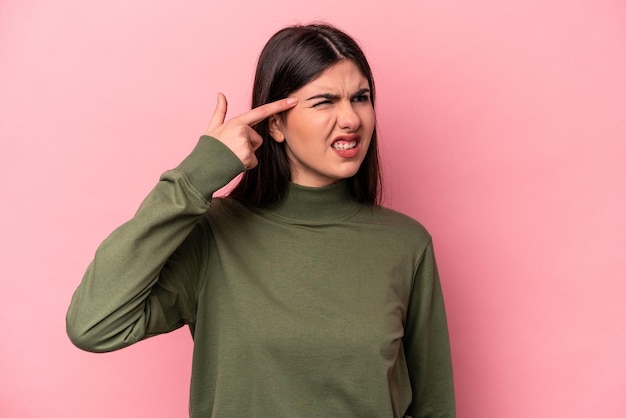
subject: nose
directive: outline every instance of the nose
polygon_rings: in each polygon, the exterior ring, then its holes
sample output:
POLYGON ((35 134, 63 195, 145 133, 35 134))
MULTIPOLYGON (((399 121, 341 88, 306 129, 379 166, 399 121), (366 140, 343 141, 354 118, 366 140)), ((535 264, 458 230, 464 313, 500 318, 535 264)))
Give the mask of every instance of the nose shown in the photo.
POLYGON ((337 122, 340 129, 350 132, 356 131, 360 127, 361 123, 361 119, 359 114, 355 110, 351 101, 346 102, 342 101, 340 106, 338 108, 337 122))

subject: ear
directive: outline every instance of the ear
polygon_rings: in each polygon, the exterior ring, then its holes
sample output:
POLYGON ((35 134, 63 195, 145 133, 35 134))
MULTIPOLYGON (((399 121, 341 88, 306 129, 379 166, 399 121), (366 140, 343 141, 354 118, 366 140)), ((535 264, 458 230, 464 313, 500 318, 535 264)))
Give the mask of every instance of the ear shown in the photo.
POLYGON ((282 122, 277 115, 273 115, 268 119, 269 131, 270 136, 277 142, 280 143, 284 141, 285 137, 282 128, 282 122))

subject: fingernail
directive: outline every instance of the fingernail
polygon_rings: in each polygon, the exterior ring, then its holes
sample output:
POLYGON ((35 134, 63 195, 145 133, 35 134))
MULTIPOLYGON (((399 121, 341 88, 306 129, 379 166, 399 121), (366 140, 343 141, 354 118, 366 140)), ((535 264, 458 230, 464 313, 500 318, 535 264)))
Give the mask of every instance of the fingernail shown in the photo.
POLYGON ((291 97, 293 98, 288 98, 286 99, 286 103, 290 105, 295 104, 297 102, 297 98, 295 98, 291 97))

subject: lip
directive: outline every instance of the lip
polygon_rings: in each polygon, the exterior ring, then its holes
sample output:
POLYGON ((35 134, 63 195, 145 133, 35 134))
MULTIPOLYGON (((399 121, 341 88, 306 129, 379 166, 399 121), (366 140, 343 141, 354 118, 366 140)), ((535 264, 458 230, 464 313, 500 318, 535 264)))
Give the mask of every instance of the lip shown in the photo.
POLYGON ((331 145, 331 149, 340 157, 344 159, 351 159, 359 155, 360 151, 360 145, 361 139, 359 135, 355 134, 349 135, 343 135, 335 138, 331 145), (335 149, 332 145, 339 141, 346 142, 356 142, 355 147, 348 149, 335 149))

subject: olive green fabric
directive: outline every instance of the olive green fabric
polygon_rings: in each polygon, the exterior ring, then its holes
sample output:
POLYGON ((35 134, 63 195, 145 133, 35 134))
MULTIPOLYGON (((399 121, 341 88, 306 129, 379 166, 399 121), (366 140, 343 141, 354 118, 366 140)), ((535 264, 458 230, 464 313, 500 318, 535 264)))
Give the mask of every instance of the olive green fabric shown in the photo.
POLYGON ((421 225, 409 217, 379 206, 364 206, 353 201, 344 182, 322 188, 308 188, 292 184, 278 206, 270 209, 250 209, 229 198, 211 198, 212 194, 245 168, 221 142, 205 136, 178 169, 166 172, 131 220, 117 229, 100 246, 72 300, 67 316, 68 335, 79 348, 97 352, 115 351, 145 338, 189 325, 194 339, 190 408, 191 417, 455 417, 451 363, 444 305, 430 237, 421 225))

